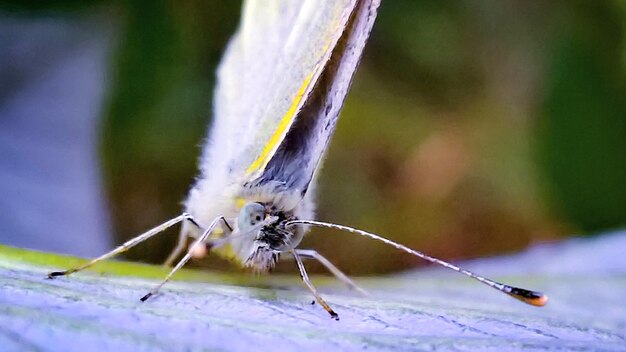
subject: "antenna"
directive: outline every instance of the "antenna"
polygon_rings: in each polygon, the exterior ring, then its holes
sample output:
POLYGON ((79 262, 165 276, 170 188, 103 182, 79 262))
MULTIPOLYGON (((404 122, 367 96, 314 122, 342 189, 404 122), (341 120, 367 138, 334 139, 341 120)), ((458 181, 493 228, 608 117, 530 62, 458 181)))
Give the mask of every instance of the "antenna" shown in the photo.
POLYGON ((286 223, 285 226, 297 224, 302 224, 319 227, 335 229, 353 233, 380 241, 411 254, 430 262, 437 264, 463 274, 525 303, 539 307, 543 306, 548 302, 548 297, 542 293, 521 288, 511 286, 497 282, 456 266, 452 264, 433 257, 426 254, 409 248, 401 244, 397 243, 375 234, 350 227, 336 224, 309 220, 291 220, 286 223))

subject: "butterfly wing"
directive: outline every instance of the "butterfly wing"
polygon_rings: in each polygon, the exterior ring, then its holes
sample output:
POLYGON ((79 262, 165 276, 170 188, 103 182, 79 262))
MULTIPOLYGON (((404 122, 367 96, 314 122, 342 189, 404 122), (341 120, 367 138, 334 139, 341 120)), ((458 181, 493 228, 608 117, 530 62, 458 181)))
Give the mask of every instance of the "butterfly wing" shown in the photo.
POLYGON ((255 183, 260 185, 271 182, 281 183, 285 189, 300 191, 303 198, 314 177, 334 130, 338 117, 374 22, 380 2, 379 0, 358 1, 341 36, 332 53, 330 59, 324 67, 319 78, 301 110, 297 112, 294 122, 277 150, 255 183))
MULTIPOLYGON (((216 216, 224 216, 230 220, 237 216, 242 198, 261 200, 262 189, 274 196, 305 194, 333 132, 338 115, 375 17, 379 0, 266 0, 245 2, 241 25, 228 47, 218 72, 218 83, 215 96, 213 125, 201 160, 201 172, 185 203, 186 209, 201 225, 210 223, 216 216), (287 186, 283 189, 254 187, 269 182, 287 186)), ((312 218, 312 192, 308 192, 308 197, 298 208, 298 217, 312 218)), ((224 246, 220 254, 240 260, 246 260, 224 246)), ((199 231, 186 222, 182 233, 193 236, 199 231)), ((292 211, 302 197, 289 197, 292 211)), ((282 201, 282 209, 290 208, 282 201)))
POLYGON ((223 184, 226 180, 253 180, 261 174, 287 134, 297 115, 321 75, 355 8, 357 0, 273 0, 269 1, 245 1, 243 8, 241 25, 231 41, 218 71, 218 83, 214 100, 215 114, 213 124, 202 158, 202 178, 213 181, 216 186, 223 184))

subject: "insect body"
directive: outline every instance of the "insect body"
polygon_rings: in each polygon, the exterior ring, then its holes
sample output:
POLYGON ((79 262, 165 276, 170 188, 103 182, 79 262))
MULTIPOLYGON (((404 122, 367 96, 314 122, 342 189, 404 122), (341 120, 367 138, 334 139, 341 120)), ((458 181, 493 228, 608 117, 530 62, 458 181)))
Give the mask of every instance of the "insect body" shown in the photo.
POLYGON ((303 280, 318 302, 334 319, 339 317, 320 296, 309 280, 302 258, 316 259, 338 278, 353 289, 360 290, 348 277, 316 251, 297 248, 309 226, 317 226, 338 229, 379 240, 421 258, 467 275, 489 286, 530 304, 543 306, 548 298, 540 293, 503 285, 371 233, 336 224, 314 221, 314 199, 316 176, 376 16, 380 0, 270 0, 245 2, 241 26, 230 43, 218 71, 213 124, 203 150, 199 175, 191 189, 185 203, 185 213, 154 228, 80 267, 61 272, 52 272, 49 277, 71 274, 124 251, 177 223, 183 222, 178 244, 166 262, 171 265, 187 249, 186 253, 177 263, 168 276, 140 300, 145 300, 156 293, 191 257, 195 247, 204 246, 214 253, 229 258, 243 266, 258 272, 269 272, 281 257, 289 257, 295 260, 303 280), (196 242, 188 249, 186 244, 190 237, 196 242))

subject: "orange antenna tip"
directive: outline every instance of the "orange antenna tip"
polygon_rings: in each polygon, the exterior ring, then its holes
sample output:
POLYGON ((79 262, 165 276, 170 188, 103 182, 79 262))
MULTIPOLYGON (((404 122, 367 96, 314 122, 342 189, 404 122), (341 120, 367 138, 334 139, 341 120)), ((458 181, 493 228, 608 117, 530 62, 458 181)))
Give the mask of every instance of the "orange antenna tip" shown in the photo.
POLYGON ((540 307, 545 306, 548 300, 548 296, 540 292, 532 291, 519 288, 511 287, 508 293, 511 296, 523 302, 533 306, 540 307))
POLYGON ((529 301, 528 303, 535 306, 540 307, 544 306, 548 301, 548 296, 546 295, 542 295, 542 296, 534 300, 529 301))

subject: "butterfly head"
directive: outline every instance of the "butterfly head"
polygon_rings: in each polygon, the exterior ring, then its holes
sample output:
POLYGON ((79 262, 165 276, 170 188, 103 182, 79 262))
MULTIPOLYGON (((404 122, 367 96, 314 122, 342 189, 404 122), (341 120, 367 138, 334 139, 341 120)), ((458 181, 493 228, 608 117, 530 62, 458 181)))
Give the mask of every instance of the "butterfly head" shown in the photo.
POLYGON ((238 240, 233 240, 233 246, 244 266, 260 272, 270 271, 275 265, 279 258, 280 253, 294 249, 300 242, 304 234, 304 228, 300 226, 286 226, 287 222, 297 219, 292 212, 283 210, 270 203, 249 202, 242 207, 236 219, 236 226, 232 236, 238 240))

